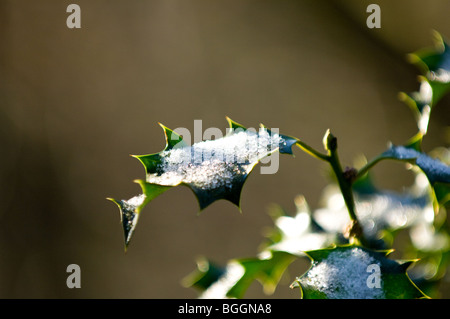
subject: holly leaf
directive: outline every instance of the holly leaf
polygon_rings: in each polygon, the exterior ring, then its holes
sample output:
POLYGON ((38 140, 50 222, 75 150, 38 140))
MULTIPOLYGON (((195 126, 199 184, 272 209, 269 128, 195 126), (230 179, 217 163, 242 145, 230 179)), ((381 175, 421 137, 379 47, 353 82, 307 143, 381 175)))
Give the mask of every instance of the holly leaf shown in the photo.
POLYGON ((256 280, 261 283, 266 294, 272 294, 286 269, 297 257, 285 252, 276 251, 269 254, 263 254, 259 257, 230 260, 225 267, 221 268, 216 266, 203 258, 197 265, 198 269, 186 277, 183 281, 183 285, 187 287, 194 287, 202 291, 200 298, 214 299, 235 298, 242 298, 250 285, 256 280))
POLYGON ((119 208, 121 221, 124 233, 125 243, 125 250, 127 249, 128 245, 133 234, 138 221, 139 215, 142 209, 153 199, 169 189, 170 187, 158 185, 147 183, 142 180, 135 180, 141 187, 143 194, 134 197, 128 200, 118 200, 111 198, 106 198, 115 203, 119 208))
POLYGON ((413 261, 400 261, 388 259, 387 255, 392 251, 376 251, 353 245, 335 247, 307 252, 312 262, 310 269, 303 275, 294 281, 290 288, 300 287, 301 297, 305 299, 399 299, 428 298, 414 284, 409 278, 405 271, 413 261))
POLYGON ((292 154, 292 145, 296 143, 297 139, 275 133, 262 126, 259 131, 247 129, 228 118, 230 129, 226 136, 219 139, 197 143, 189 146, 184 143, 179 135, 163 126, 166 135, 167 145, 163 151, 155 154, 134 156, 144 165, 146 172, 146 179, 148 183, 166 186, 177 186, 182 184, 191 188, 198 200, 201 211, 216 200, 225 199, 240 207, 240 195, 244 182, 254 167, 261 159, 270 155, 276 151, 292 154))
POLYGON ((249 174, 260 160, 278 151, 280 153, 292 154, 292 146, 299 141, 295 138, 279 134, 262 126, 259 130, 249 129, 227 118, 229 125, 228 133, 221 138, 188 145, 179 134, 161 124, 165 134, 166 146, 162 152, 144 155, 132 155, 142 163, 145 169, 146 175, 145 181, 138 181, 143 189, 143 194, 127 200, 111 200, 119 206, 125 235, 125 245, 128 246, 138 220, 138 216, 144 207, 152 200, 170 188, 180 185, 188 186, 194 193, 198 201, 201 211, 217 200, 224 199, 231 202, 240 208, 240 199, 242 188, 249 174))
MULTIPOLYGON (((408 56, 411 62, 416 64, 421 70, 431 78, 433 75, 437 76, 439 72, 448 72, 450 69, 450 51, 448 45, 440 33, 434 31, 433 34, 434 47, 422 49, 413 53, 408 56)), ((445 79, 439 78, 440 82, 448 82, 449 79, 445 79)))

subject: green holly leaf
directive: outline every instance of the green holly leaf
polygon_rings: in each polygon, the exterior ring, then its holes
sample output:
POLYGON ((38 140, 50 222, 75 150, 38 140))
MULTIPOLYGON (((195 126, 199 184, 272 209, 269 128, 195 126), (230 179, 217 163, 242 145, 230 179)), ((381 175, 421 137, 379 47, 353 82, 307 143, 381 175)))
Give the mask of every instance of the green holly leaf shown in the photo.
MULTIPOLYGON (((450 52, 449 47, 442 35, 437 32, 433 32, 434 47, 430 48, 426 48, 418 51, 409 55, 410 62, 417 64, 419 68, 421 68, 422 72, 426 74, 431 78, 434 76, 438 76, 440 72, 448 72, 450 69, 450 52)), ((437 78, 442 82, 448 82, 448 79, 441 79, 437 78)))
POLYGON ((450 185, 437 182, 433 187, 436 200, 439 204, 445 206, 449 206, 450 204, 450 185))
POLYGON ((216 266, 203 258, 197 265, 198 269, 186 277, 183 281, 183 285, 189 287, 194 287, 202 291, 200 298, 214 299, 235 298, 242 298, 250 285, 256 280, 261 283, 266 294, 272 294, 286 269, 296 258, 296 257, 288 253, 279 251, 270 252, 266 252, 259 257, 230 260, 225 267, 221 268, 216 266))
POLYGON ((120 208, 125 237, 125 244, 128 245, 138 220, 138 216, 142 210, 150 201, 170 188, 180 185, 188 186, 194 193, 197 198, 201 211, 217 200, 224 199, 231 202, 240 208, 240 199, 242 188, 249 174, 260 160, 278 151, 280 153, 292 154, 292 146, 297 143, 297 139, 274 132, 262 126, 259 130, 248 129, 228 118, 229 132, 222 138, 188 145, 179 134, 160 124, 165 132, 166 146, 162 152, 144 155, 132 155, 142 163, 145 169, 146 175, 145 181, 138 181, 145 193, 127 200, 113 200, 120 208))
POLYGON ((414 284, 407 275, 406 270, 413 261, 398 261, 386 258, 390 251, 375 251, 352 245, 348 245, 306 252, 313 262, 311 268, 303 275, 297 278, 291 286, 292 288, 300 287, 302 298, 309 299, 402 299, 427 298, 414 284))

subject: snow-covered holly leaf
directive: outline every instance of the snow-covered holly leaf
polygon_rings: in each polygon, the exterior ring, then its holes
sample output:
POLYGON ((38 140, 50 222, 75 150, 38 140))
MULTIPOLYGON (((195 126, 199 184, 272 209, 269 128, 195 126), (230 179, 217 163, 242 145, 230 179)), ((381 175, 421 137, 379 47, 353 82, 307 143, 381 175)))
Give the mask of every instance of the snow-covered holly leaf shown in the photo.
POLYGON ((166 191, 171 187, 146 183, 145 181, 139 180, 134 181, 142 187, 143 194, 134 197, 128 200, 118 200, 111 198, 107 198, 119 206, 120 216, 124 232, 125 242, 125 249, 126 249, 132 236, 138 221, 139 215, 141 211, 145 206, 149 202, 154 198, 166 191))
POLYGON ((250 285, 256 280, 262 284, 264 292, 267 294, 273 293, 286 268, 297 258, 289 253, 279 251, 261 255, 260 257, 230 260, 225 267, 221 268, 214 265, 203 258, 197 265, 198 269, 186 277, 183 281, 184 286, 199 288, 202 292, 199 298, 214 299, 237 298, 242 298, 250 285))
POLYGON ((423 298, 427 297, 414 285, 407 275, 406 270, 413 261, 398 261, 386 258, 390 251, 375 251, 357 246, 349 245, 306 252, 313 262, 311 268, 303 275, 297 278, 291 286, 292 288, 300 287, 302 298, 309 299, 402 299, 423 298))
POLYGON ((200 210, 204 209, 216 200, 225 199, 240 207, 240 197, 242 188, 248 176, 256 164, 262 159, 276 152, 292 154, 292 146, 299 141, 294 138, 279 134, 262 126, 259 130, 248 129, 228 118, 229 131, 223 138, 196 143, 192 145, 185 143, 179 134, 162 125, 166 140, 166 146, 164 150, 158 153, 143 155, 132 155, 144 165, 146 173, 145 181, 139 181, 144 190, 143 194, 128 200, 113 200, 120 207, 125 234, 125 242, 127 246, 137 222, 139 214, 145 205, 156 197, 170 188, 180 185, 188 186, 195 194, 199 202, 200 210))
POLYGON ((262 127, 258 131, 247 129, 228 118, 230 130, 224 138, 196 143, 191 146, 184 144, 180 136, 163 126, 166 134, 167 146, 162 152, 154 154, 134 156, 140 160, 146 169, 146 179, 148 183, 166 186, 177 186, 181 184, 185 185, 192 189, 198 200, 201 211, 213 202, 220 199, 227 199, 239 207, 241 190, 247 177, 254 167, 260 160, 276 151, 292 154, 292 145, 298 141, 293 138, 275 133, 262 127), (170 141, 174 135, 175 144, 170 141))

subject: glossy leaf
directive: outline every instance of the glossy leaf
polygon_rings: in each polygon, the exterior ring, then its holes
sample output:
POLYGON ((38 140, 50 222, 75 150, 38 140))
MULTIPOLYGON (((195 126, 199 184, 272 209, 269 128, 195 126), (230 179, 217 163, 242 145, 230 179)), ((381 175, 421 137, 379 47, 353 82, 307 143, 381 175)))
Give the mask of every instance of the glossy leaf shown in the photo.
POLYGON ((188 146, 182 141, 181 137, 165 127, 167 146, 162 152, 154 154, 134 156, 140 160, 146 169, 146 179, 148 183, 166 186, 177 186, 181 184, 185 185, 192 189, 198 200, 201 211, 216 200, 225 199, 230 201, 239 207, 241 190, 247 177, 259 160, 275 152, 292 154, 292 145, 296 143, 296 139, 274 133, 267 129, 262 128, 258 131, 246 129, 241 125, 229 119, 228 120, 231 129, 225 137, 210 141, 205 141, 188 146))
POLYGON ((125 245, 125 249, 127 248, 131 238, 133 234, 138 221, 139 215, 142 210, 151 200, 168 190, 170 187, 146 183, 145 181, 139 180, 135 181, 142 187, 143 194, 134 197, 128 200, 118 200, 111 198, 107 198, 119 206, 120 216, 124 233, 125 245))
POLYGON ((302 298, 309 299, 403 299, 422 298, 426 297, 411 281, 407 275, 406 270, 412 261, 405 262, 388 259, 387 256, 390 251, 375 251, 357 246, 340 246, 331 248, 306 252, 312 260, 312 267, 303 275, 297 278, 291 286, 292 288, 300 287, 302 298))
POLYGON ((144 155, 132 155, 143 164, 146 174, 145 181, 139 181, 145 193, 127 200, 112 200, 118 205, 120 209, 124 230, 126 247, 128 245, 137 223, 139 214, 146 204, 170 188, 180 185, 184 185, 190 188, 197 198, 201 211, 217 200, 224 199, 230 201, 240 208, 240 199, 242 188, 248 176, 256 164, 262 159, 276 152, 292 154, 292 147, 298 140, 294 138, 276 133, 264 127, 257 130, 248 129, 228 118, 229 130, 226 136, 218 139, 187 145, 179 134, 162 125, 166 140, 166 146, 162 152, 144 155))

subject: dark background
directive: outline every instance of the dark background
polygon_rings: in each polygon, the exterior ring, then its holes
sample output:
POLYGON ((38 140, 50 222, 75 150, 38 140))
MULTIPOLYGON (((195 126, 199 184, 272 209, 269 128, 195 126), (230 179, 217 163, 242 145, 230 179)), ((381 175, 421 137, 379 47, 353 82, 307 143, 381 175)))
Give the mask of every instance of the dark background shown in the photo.
MULTIPOLYGON (((81 29, 68 29, 66 7, 74 1, 38 0, 0 0, 0 201, 0 298, 196 298, 196 291, 180 286, 180 280, 195 268, 195 258, 203 255, 223 264, 230 258, 254 256, 263 239, 262 231, 273 224, 266 211, 272 203, 279 203, 292 212, 294 196, 305 194, 311 207, 318 207, 321 191, 328 182, 324 165, 296 149, 296 157, 280 156, 280 171, 274 175, 261 175, 257 169, 248 180, 242 194, 242 214, 230 203, 219 200, 197 217, 198 203, 189 188, 180 187, 163 194, 146 207, 127 253, 123 252, 123 236, 117 208, 106 197, 128 199, 141 191, 131 180, 145 177, 140 162, 127 155, 158 152, 164 148, 164 136, 158 121, 171 128, 184 127, 192 130, 195 118, 203 120, 203 128, 214 127, 226 129, 225 115, 248 127, 257 127, 260 122, 285 134, 296 136, 320 150, 323 135, 329 127, 338 138, 341 160, 346 166, 363 153, 369 159, 384 150, 388 141, 400 144, 416 133, 415 121, 407 106, 397 99, 398 91, 417 91, 419 71, 406 62, 406 54, 432 44, 431 29, 450 37, 450 3, 446 1, 377 1, 381 8, 381 29, 368 29, 366 7, 372 1, 285 1, 245 0, 75 1, 81 8, 81 29), (67 289, 66 266, 73 263, 80 265, 82 289, 67 289)), ((424 146, 426 151, 449 142, 449 101, 445 98, 433 112, 424 146)), ((412 182, 412 177, 400 163, 381 163, 374 171, 380 186, 398 190, 412 182)), ((297 298, 300 292, 288 288, 289 283, 309 266, 301 261, 293 264, 290 278, 284 279, 272 298, 297 298)), ((256 282, 249 290, 247 297, 265 297, 256 282)))

